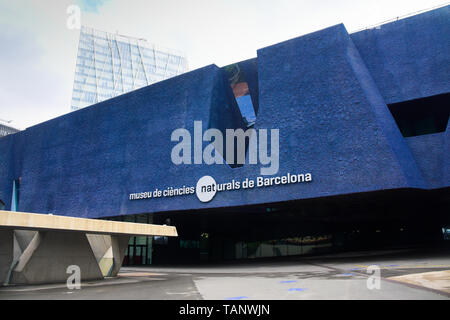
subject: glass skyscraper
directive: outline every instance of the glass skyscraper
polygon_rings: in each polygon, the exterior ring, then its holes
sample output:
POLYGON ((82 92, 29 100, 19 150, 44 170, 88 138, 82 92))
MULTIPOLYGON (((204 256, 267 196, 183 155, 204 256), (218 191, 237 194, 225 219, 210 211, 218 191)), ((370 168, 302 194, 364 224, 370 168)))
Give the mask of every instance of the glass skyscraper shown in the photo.
POLYGON ((143 39, 113 34, 85 27, 81 27, 72 99, 71 110, 74 111, 157 82, 186 72, 188 68, 186 59, 182 54, 166 49, 161 49, 143 39))
POLYGON ((20 130, 14 128, 0 123, 0 137, 6 136, 7 135, 16 133, 20 131, 20 130))

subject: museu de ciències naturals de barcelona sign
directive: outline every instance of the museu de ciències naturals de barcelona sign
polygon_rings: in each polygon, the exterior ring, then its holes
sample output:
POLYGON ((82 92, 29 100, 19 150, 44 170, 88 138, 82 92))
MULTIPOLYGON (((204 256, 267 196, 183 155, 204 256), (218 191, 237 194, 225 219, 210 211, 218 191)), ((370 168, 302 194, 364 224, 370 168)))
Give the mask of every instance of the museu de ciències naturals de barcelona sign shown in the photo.
MULTIPOLYGON (((210 176, 201 177, 195 186, 167 187, 163 189, 156 188, 151 191, 133 193, 129 193, 129 200, 138 200, 156 198, 192 195, 195 193, 200 201, 205 203, 211 201, 218 192, 241 190, 290 184, 312 182, 312 173, 293 174, 289 173, 281 176, 275 176, 279 169, 279 129, 271 129, 270 156, 268 152, 268 129, 251 129, 245 131, 241 129, 226 129, 225 145, 226 155, 226 163, 230 165, 245 165, 245 140, 248 139, 248 164, 253 165, 261 164, 266 167, 261 167, 259 176, 254 179, 246 178, 239 181, 234 179, 228 182, 218 183, 210 176)), ((179 142, 172 148, 171 159, 174 165, 187 164, 204 164, 208 165, 217 164, 224 164, 224 138, 221 130, 211 128, 202 133, 202 121, 194 121, 194 134, 193 153, 191 134, 187 129, 181 128, 172 131, 171 142, 179 142), (203 142, 210 142, 204 149, 203 142)))

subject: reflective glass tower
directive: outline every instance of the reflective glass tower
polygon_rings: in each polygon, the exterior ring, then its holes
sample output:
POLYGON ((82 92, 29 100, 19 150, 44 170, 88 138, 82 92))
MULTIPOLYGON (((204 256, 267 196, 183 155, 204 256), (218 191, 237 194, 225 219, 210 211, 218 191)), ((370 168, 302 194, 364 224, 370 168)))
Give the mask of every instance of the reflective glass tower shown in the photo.
POLYGON ((16 133, 20 131, 20 130, 14 128, 1 123, 0 124, 0 137, 6 136, 7 135, 16 133))
POLYGON ((81 27, 72 99, 71 110, 74 111, 151 84, 183 73, 187 71, 187 60, 183 55, 170 50, 158 48, 144 40, 105 32, 85 27, 81 27))

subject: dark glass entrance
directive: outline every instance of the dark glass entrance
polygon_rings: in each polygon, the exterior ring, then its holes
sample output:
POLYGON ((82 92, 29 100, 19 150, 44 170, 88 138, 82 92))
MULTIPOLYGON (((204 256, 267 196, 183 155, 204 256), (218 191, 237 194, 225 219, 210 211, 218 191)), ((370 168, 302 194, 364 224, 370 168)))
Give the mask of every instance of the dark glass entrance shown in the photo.
MULTIPOLYGON (((123 263, 124 266, 129 266, 148 265, 152 264, 153 237, 139 236, 141 237, 131 237, 126 250, 123 263)), ((108 220, 128 222, 138 223, 149 224, 153 223, 153 214, 142 214, 140 215, 133 215, 116 217, 106 219, 108 220)))
POLYGON ((271 258, 287 256, 314 255, 347 251, 357 251, 386 249, 434 243, 442 240, 442 225, 449 225, 448 206, 448 190, 433 191, 411 190, 405 189, 314 199, 287 202, 265 205, 185 211, 181 212, 155 213, 153 218, 155 224, 164 224, 168 218, 177 229, 178 237, 168 238, 166 243, 154 245, 153 264, 167 264, 213 262, 247 259, 271 258))
POLYGON ((124 266, 132 265, 206 263, 233 260, 267 258, 302 255, 313 255, 325 253, 379 249, 433 243, 448 237, 447 228, 443 237, 443 226, 450 225, 448 210, 448 194, 450 188, 440 190, 393 190, 287 202, 265 205, 158 213, 119 217, 112 219, 121 221, 176 226, 179 237, 131 237, 124 260, 124 266))
MULTIPOLYGON (((143 245, 129 244, 126 252, 124 258, 123 265, 127 266, 132 265, 146 265, 151 264, 151 249, 152 248, 147 245, 143 245)), ((130 240, 136 240, 136 238, 135 237, 130 240)))

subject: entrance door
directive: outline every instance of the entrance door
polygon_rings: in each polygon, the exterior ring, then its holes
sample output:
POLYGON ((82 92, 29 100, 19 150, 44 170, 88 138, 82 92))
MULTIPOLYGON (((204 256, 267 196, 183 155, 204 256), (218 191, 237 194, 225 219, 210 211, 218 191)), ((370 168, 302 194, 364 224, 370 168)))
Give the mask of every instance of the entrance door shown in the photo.
POLYGON ((207 233, 202 233, 200 236, 199 246, 200 252, 200 260, 203 261, 208 261, 209 259, 209 234, 207 233))
POLYGON ((135 246, 134 255, 134 264, 137 265, 141 265, 145 264, 146 259, 146 255, 145 254, 147 251, 147 246, 141 245, 137 245, 135 246))
POLYGON ((128 247, 127 251, 126 251, 123 263, 124 266, 133 266, 150 264, 150 262, 148 258, 148 250, 149 246, 147 245, 143 245, 129 244, 128 247))

